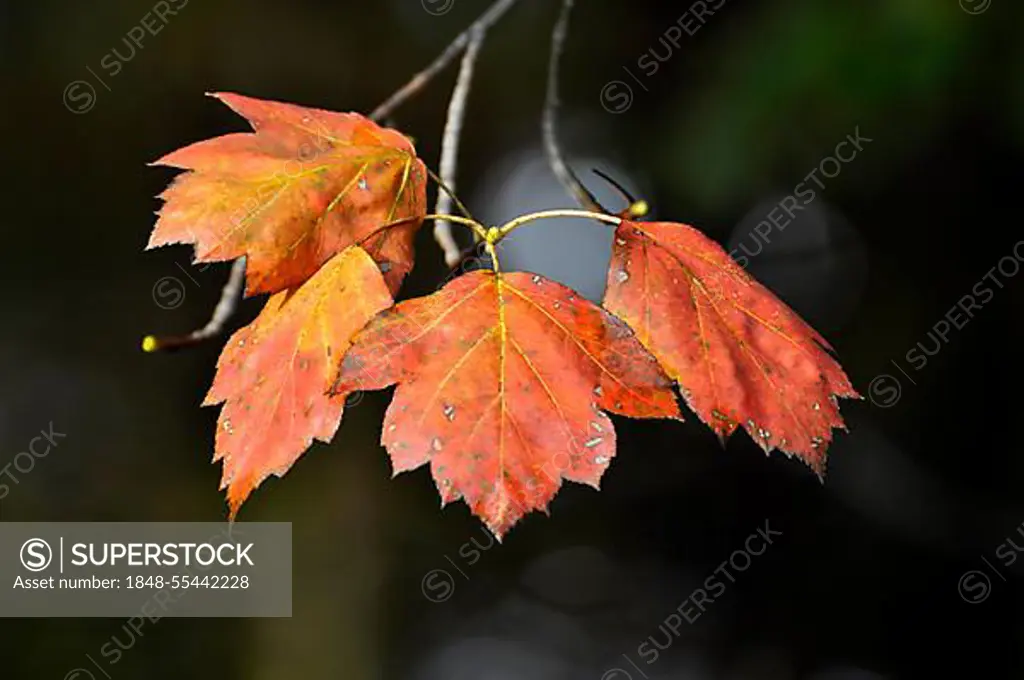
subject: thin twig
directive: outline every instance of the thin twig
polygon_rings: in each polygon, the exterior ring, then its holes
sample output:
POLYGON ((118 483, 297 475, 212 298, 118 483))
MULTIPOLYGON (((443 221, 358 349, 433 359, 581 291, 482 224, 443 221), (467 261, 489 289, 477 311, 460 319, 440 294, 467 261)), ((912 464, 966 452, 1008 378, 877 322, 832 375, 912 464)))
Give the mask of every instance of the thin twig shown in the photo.
POLYGON ((610 214, 605 211, 596 211, 569 209, 546 210, 519 216, 496 228, 497 238, 491 239, 496 242, 507 236, 511 232, 525 224, 544 219, 565 218, 586 218, 617 226, 623 222, 623 218, 610 214))
POLYGON ((376 121, 387 116, 396 108, 423 88, 465 48, 469 45, 473 33, 478 29, 485 31, 493 25, 515 4, 517 0, 498 0, 469 27, 455 38, 441 54, 426 68, 422 70, 370 114, 370 118, 376 121))
POLYGON ((463 216, 476 220, 454 192, 454 190, 448 186, 443 179, 427 166, 426 168, 427 174, 439 186, 439 191, 443 191, 449 196, 463 216))
POLYGON ((245 272, 245 256, 235 259, 228 280, 222 289, 221 296, 208 323, 203 327, 184 336, 166 336, 158 337, 150 335, 143 339, 143 349, 148 352, 178 348, 199 343, 221 333, 225 324, 233 314, 241 297, 245 272))
MULTIPOLYGON (((457 81, 449 105, 443 137, 439 164, 440 184, 446 186, 448 191, 438 191, 435 214, 443 215, 451 211, 452 200, 449 191, 454 195, 456 186, 456 173, 459 143, 476 61, 486 36, 486 28, 477 25, 471 31, 470 41, 463 56, 457 81)), ((442 248, 447 266, 452 268, 462 257, 461 251, 451 232, 451 224, 444 219, 435 221, 434 230, 435 239, 442 248)))
POLYGON ((645 217, 649 211, 649 204, 644 200, 633 197, 631 193, 616 180, 606 173, 595 167, 592 171, 607 182, 618 191, 621 196, 627 201, 628 205, 624 210, 614 214, 624 218, 636 220, 645 217))
POLYGON ((557 113, 560 105, 559 94, 559 66, 568 32, 569 22, 574 0, 563 0, 561 11, 552 33, 546 97, 542 117, 542 129, 545 152, 551 169, 568 193, 585 209, 596 212, 607 212, 583 185, 565 161, 557 139, 556 126, 557 113))

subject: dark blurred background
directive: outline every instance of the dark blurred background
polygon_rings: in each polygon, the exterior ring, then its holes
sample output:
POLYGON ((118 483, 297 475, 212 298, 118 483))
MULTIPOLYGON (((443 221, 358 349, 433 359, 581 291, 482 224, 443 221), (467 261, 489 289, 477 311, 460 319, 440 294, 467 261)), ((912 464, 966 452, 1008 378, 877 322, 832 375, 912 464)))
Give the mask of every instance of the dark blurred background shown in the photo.
MULTIPOLYGON (((851 432, 837 435, 824 485, 798 461, 763 453, 742 433, 722 448, 695 416, 683 424, 618 421, 619 453, 598 492, 570 483, 554 500, 550 516, 530 515, 499 546, 460 502, 442 510, 426 469, 391 479, 389 462, 377 439, 389 393, 368 394, 347 416, 332 445, 315 445, 284 479, 265 482, 244 507, 239 519, 294 522, 294 616, 286 620, 162 620, 135 633, 120 619, 1 620, 0 678, 66 678, 79 666, 112 678, 512 680, 769 679, 859 680, 934 677, 935 673, 1024 678, 1024 519, 1019 348, 1023 339, 1018 206, 1024 151, 1024 8, 1018 0, 709 0, 705 2, 578 2, 563 65, 561 140, 578 172, 599 188, 589 168, 600 167, 652 202, 656 216, 694 224, 747 260, 747 267, 826 335, 865 401, 842 404, 851 432), (735 577, 693 623, 670 618, 705 581, 765 523, 780 536, 735 577), (785 229, 757 225, 803 182, 816 195, 785 229), (97 654, 114 637, 126 650, 115 664, 97 654), (954 309, 966 294, 982 305, 967 317, 954 309), (859 132, 861 150, 839 149, 836 145, 859 132)), ((229 266, 193 267, 187 246, 143 252, 161 191, 174 173, 145 164, 184 144, 247 127, 203 92, 222 90, 336 110, 370 111, 488 6, 487 0, 290 1, 168 0, 178 10, 138 47, 125 39, 155 7, 149 0, 0 2, 4 313, 0 327, 0 465, 8 465, 41 428, 67 435, 0 500, 0 521, 222 521, 226 511, 211 458, 216 409, 200 408, 221 343, 173 354, 145 355, 138 346, 144 333, 183 333, 206 322, 229 266)), ((469 104, 458 177, 460 194, 479 218, 496 221, 536 208, 570 206, 538 152, 548 38, 559 2, 522 0, 489 35, 469 104)), ((611 234, 590 222, 524 228, 506 247, 509 266, 538 270, 600 298, 611 234)), ((393 116, 434 168, 455 67, 393 116)), ((429 293, 446 272, 427 229, 403 297, 429 293)), ((262 300, 249 300, 231 329, 253 318, 262 300)))

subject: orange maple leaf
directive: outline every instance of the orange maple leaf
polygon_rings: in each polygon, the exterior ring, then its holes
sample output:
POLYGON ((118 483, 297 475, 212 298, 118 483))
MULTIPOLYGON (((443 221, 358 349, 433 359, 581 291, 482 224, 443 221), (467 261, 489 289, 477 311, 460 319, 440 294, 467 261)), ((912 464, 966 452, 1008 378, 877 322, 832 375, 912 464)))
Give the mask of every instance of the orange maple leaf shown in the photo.
POLYGON ((477 271, 457 278, 432 295, 405 301, 382 313, 357 334, 342 363, 333 392, 341 397, 355 390, 379 389, 398 382, 394 398, 387 411, 381 440, 391 456, 395 475, 428 463, 444 504, 462 498, 499 539, 527 512, 545 509, 564 479, 596 487, 615 452, 615 430, 605 411, 636 417, 680 417, 671 382, 625 324, 567 288, 536 274, 477 271))
POLYGON ((412 143, 404 136, 355 113, 339 113, 223 93, 211 94, 249 120, 255 132, 229 134, 193 144, 169 154, 153 163, 191 171, 178 176, 160 196, 165 202, 148 243, 149 248, 175 243, 195 243, 196 261, 221 261, 247 256, 246 294, 293 289, 314 274, 323 263, 352 244, 360 244, 379 262, 393 293, 413 264, 412 239, 426 211, 426 175, 424 163, 416 157, 412 143), (378 231, 382 225, 407 218, 407 224, 378 231))
POLYGON ((222 489, 226 487, 232 518, 251 491, 271 474, 282 476, 315 439, 329 443, 337 429, 344 409, 344 398, 328 396, 338 362, 348 348, 351 337, 373 316, 394 302, 378 268, 369 255, 359 247, 350 247, 334 257, 296 291, 283 291, 272 296, 254 322, 236 332, 227 343, 217 363, 217 373, 203 405, 225 402, 218 420, 214 461, 223 460, 222 489))
POLYGON ((690 226, 673 223, 643 223, 624 220, 616 229, 604 306, 629 324, 641 342, 656 356, 667 373, 678 382, 689 407, 723 439, 741 425, 767 453, 774 448, 802 458, 819 476, 824 474, 827 448, 834 428, 845 428, 835 397, 859 397, 840 366, 826 351, 832 348, 814 329, 739 266, 718 245, 690 226))

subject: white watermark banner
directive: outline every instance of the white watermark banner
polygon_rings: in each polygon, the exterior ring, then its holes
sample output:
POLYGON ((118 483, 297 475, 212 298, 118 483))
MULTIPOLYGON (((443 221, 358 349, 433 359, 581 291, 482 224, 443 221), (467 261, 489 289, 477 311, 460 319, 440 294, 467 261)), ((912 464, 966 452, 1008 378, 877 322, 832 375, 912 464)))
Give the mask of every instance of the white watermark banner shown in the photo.
POLYGON ((113 522, 37 523, 0 522, 0 617, 102 617, 143 616, 156 619, 166 617, 291 617, 291 523, 151 523, 113 522))

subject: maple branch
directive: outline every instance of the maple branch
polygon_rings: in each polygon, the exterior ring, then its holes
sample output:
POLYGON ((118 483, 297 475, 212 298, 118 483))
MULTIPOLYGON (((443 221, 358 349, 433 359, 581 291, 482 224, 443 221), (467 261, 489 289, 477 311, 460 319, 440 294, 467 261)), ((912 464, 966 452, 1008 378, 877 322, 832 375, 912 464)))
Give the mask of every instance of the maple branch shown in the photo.
POLYGON ((496 247, 497 240, 488 239, 484 241, 485 249, 491 260, 492 264, 492 268, 495 273, 500 273, 501 270, 496 247))
POLYGON ((450 221, 470 227, 476 236, 482 240, 486 239, 487 230, 482 224, 471 218, 465 218, 448 214, 426 214, 422 219, 445 220, 450 221))
POLYGON ((142 349, 147 352, 173 349, 196 344, 220 334, 226 322, 233 314, 239 301, 244 282, 245 268, 245 256, 236 259, 230 273, 229 278, 222 289, 221 296, 210 319, 205 326, 184 336, 157 336, 149 335, 144 338, 142 344, 142 349))
MULTIPOLYGON (((478 240, 483 240, 486 236, 487 232, 486 228, 470 216, 463 217, 447 214, 427 214, 419 216, 410 216, 380 225, 358 240, 355 245, 362 246, 367 241, 385 230, 420 220, 445 220, 468 226, 478 240)), ((464 253, 460 253, 461 258, 464 253)))
MULTIPOLYGON (((462 128, 475 65, 486 35, 486 30, 476 26, 472 31, 469 44, 463 56, 457 81, 450 100, 443 137, 439 165, 441 184, 449 186, 454 194, 458 151, 462 128)), ((448 267, 454 266, 461 257, 461 249, 453 237, 450 223, 443 219, 437 219, 434 226, 434 235, 435 239, 444 252, 445 262, 448 267)), ((438 191, 435 214, 447 214, 451 208, 451 199, 449 193, 438 191)))
MULTIPOLYGON (((439 189, 445 192, 452 200, 464 217, 475 220, 473 216, 455 193, 453 189, 448 186, 443 179, 439 176, 427 166, 425 165, 427 174, 438 185, 439 189)), ((436 213, 448 212, 447 206, 444 211, 436 210, 436 213)))
POLYGON ((389 115, 392 111, 421 90, 463 50, 468 46, 475 31, 480 30, 485 31, 495 24, 518 0, 498 0, 469 27, 457 36, 431 64, 417 74, 370 114, 370 118, 376 121, 389 115))
POLYGON ((495 242, 499 241, 519 227, 530 222, 544 219, 561 218, 583 218, 592 219, 617 226, 623 221, 622 217, 601 212, 587 210, 565 209, 556 209, 536 212, 517 217, 503 225, 492 229, 497 234, 491 238, 495 242))
POLYGON ((557 138, 556 119, 560 104, 559 95, 559 67, 568 31, 570 16, 575 0, 564 0, 560 14, 552 32, 550 58, 549 58, 546 95, 542 117, 542 129, 544 148, 550 166, 557 179, 571 196, 582 206, 588 210, 596 212, 608 212, 584 186, 566 162, 557 138))

